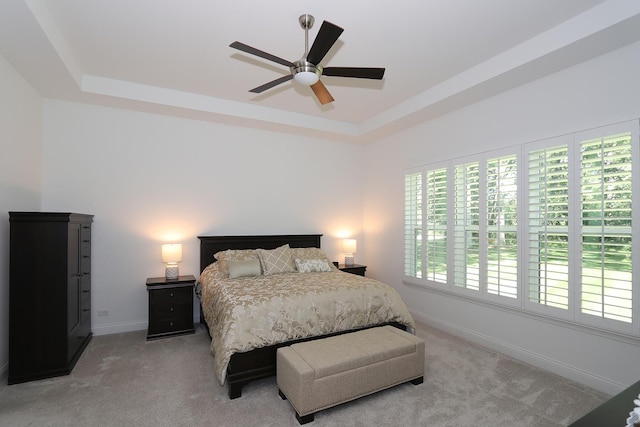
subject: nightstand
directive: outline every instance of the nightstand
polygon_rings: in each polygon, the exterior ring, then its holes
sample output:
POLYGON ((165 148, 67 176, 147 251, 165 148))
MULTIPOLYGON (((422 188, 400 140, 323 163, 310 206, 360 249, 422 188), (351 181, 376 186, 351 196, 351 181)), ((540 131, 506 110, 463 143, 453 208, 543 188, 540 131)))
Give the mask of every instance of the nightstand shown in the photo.
POLYGON ((193 320, 193 290, 196 279, 192 274, 185 276, 180 276, 176 279, 168 279, 164 277, 148 278, 146 283, 149 299, 149 312, 147 340, 195 332, 193 320))
POLYGON ((361 276, 365 276, 365 273, 367 266, 363 265, 355 264, 351 266, 347 266, 344 264, 338 264, 337 266, 339 270, 353 274, 359 275, 361 276))

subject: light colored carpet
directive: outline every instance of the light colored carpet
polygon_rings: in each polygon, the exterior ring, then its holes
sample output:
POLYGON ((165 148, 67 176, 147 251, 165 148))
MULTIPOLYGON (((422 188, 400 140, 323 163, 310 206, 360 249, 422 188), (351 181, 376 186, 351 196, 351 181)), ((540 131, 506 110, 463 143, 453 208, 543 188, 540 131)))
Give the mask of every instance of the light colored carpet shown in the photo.
MULTIPOLYGON (((144 331, 95 337, 69 376, 8 386, 5 380, 0 386, 0 426, 298 426, 291 404, 279 398, 275 378, 266 379, 244 386, 242 398, 229 401, 226 387, 219 386, 214 377, 208 335, 199 324, 196 334, 146 342, 144 331)), ((565 426, 608 399, 605 394, 457 338, 419 323, 416 334, 426 341, 426 370, 424 383, 418 386, 404 384, 316 414, 312 427, 329 426, 491 426, 565 426)))

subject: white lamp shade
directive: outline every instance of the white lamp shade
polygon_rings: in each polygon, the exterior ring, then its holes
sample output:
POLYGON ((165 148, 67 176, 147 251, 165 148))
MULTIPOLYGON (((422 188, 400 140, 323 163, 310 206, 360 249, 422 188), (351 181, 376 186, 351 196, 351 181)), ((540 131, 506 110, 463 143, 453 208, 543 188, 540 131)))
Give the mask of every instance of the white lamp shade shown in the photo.
POLYGON ((162 263, 177 263, 182 261, 182 244, 162 244, 162 263))
POLYGON ((351 254, 356 253, 357 245, 356 240, 354 239, 344 239, 342 244, 343 252, 349 254, 351 254))

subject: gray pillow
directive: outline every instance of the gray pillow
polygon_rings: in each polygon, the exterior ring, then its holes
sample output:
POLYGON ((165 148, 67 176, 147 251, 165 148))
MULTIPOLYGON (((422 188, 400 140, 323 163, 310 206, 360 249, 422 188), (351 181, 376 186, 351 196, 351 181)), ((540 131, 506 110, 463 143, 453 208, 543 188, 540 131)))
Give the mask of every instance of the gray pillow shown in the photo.
POLYGON ((230 278, 251 277, 256 277, 261 275, 261 267, 260 262, 258 258, 250 258, 252 259, 240 260, 228 260, 229 276, 230 278))

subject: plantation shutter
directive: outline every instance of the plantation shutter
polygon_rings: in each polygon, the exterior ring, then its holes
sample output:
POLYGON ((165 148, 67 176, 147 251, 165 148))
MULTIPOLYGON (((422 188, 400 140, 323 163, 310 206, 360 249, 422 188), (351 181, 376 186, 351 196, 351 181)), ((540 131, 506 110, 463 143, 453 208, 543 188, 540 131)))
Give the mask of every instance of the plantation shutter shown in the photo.
POLYGON ((604 319, 610 319, 628 323, 632 323, 632 207, 631 203, 632 175, 631 159, 632 155, 632 143, 631 132, 581 141, 580 147, 581 157, 580 187, 581 197, 581 266, 580 271, 581 293, 581 313, 604 319))
POLYGON ((404 249, 405 258, 404 267, 404 274, 407 276, 422 278, 421 263, 422 221, 422 173, 410 173, 405 175, 405 196, 404 249))
POLYGON ((487 293, 514 299, 518 297, 517 222, 517 157, 513 155, 496 158, 487 161, 486 177, 486 209, 487 213, 485 234, 488 246, 487 251, 487 293))
POLYGON ((424 272, 427 279, 443 283, 447 283, 447 168, 431 170, 426 172, 425 181, 425 197, 426 201, 425 212, 425 229, 426 235, 423 242, 425 253, 425 265, 424 272))
POLYGON ((540 149, 529 152, 528 159, 528 241, 527 281, 529 302, 568 310, 570 304, 569 283, 569 161, 569 150, 567 145, 540 149))
POLYGON ((480 275, 479 270, 480 248, 480 172, 478 161, 455 166, 454 250, 454 286, 478 291, 480 287, 480 275))

